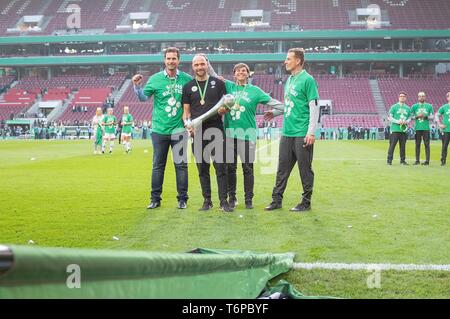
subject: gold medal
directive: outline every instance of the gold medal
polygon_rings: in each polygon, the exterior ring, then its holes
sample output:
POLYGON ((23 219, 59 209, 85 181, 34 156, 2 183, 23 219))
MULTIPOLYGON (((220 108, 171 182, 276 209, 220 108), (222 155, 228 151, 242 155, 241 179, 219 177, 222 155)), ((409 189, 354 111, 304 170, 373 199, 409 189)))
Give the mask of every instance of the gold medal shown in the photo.
POLYGON ((197 80, 196 81, 199 93, 201 99, 200 101, 200 105, 203 106, 205 105, 205 98, 208 85, 209 81, 209 77, 208 77, 205 84, 204 89, 203 91, 197 80))

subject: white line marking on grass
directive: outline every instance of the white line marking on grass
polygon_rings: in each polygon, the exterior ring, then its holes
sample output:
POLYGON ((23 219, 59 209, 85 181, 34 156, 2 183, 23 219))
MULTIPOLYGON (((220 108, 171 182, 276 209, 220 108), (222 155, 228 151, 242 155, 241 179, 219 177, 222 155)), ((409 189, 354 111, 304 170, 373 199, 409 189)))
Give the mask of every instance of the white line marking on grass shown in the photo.
POLYGON ((374 264, 352 263, 349 264, 345 263, 324 263, 319 262, 315 263, 294 263, 293 268, 295 270, 304 269, 308 270, 315 269, 344 270, 381 270, 385 271, 389 270, 404 271, 450 271, 450 264, 444 265, 437 265, 429 264, 425 265, 407 264, 374 264))
POLYGON ((256 150, 256 153, 260 152, 259 151, 263 150, 272 145, 279 142, 279 140, 274 140, 269 143, 260 147, 256 150))
POLYGON ((372 159, 348 158, 333 158, 329 157, 331 158, 314 158, 314 161, 386 161, 386 159, 372 159))

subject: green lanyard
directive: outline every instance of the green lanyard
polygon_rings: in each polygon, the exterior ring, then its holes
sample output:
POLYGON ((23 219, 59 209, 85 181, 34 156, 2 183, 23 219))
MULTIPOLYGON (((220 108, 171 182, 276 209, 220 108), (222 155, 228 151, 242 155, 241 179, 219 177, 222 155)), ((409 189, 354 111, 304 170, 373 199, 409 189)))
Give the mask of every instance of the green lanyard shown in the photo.
POLYGON ((206 82, 203 92, 197 80, 196 78, 196 83, 199 91, 200 97, 201 98, 200 103, 202 106, 205 105, 205 98, 208 85, 209 81, 209 76, 206 81, 206 82))
POLYGON ((175 106, 177 101, 176 100, 174 96, 175 91, 177 83, 177 75, 174 80, 173 82, 172 79, 169 78, 170 86, 170 93, 171 97, 168 102, 170 106, 175 106))
MULTIPOLYGON (((248 84, 245 84, 245 85, 242 91, 239 91, 237 90, 236 97, 236 103, 235 103, 237 107, 240 107, 240 102, 247 88, 248 84), (240 93, 238 94, 237 94, 238 92, 240 93)), ((239 84, 237 84, 238 86, 239 89, 239 84)))

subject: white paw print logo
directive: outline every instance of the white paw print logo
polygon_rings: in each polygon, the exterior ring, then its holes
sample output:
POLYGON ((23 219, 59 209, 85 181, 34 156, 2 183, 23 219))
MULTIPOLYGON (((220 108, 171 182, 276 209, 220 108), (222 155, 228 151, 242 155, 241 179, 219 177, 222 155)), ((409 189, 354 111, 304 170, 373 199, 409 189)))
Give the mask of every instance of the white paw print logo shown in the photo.
POLYGON ((178 111, 181 107, 181 102, 177 102, 174 106, 168 105, 167 106, 165 109, 166 113, 167 113, 169 118, 174 117, 177 115, 178 111))
POLYGON ((230 116, 231 115, 233 121, 239 120, 241 118, 242 112, 243 114, 246 110, 244 106, 237 107, 236 104, 230 112, 230 116))
POLYGON ((289 117, 291 114, 292 110, 294 106, 294 103, 292 101, 285 103, 285 113, 286 117, 289 117))

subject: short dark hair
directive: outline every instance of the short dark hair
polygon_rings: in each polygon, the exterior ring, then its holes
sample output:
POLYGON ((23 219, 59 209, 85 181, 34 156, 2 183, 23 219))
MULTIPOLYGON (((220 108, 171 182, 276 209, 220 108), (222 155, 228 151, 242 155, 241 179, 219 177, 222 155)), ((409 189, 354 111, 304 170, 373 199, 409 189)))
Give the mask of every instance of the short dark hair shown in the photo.
POLYGON ((178 48, 174 47, 169 47, 165 50, 164 55, 165 58, 167 54, 168 53, 176 53, 179 60, 180 58, 180 52, 178 48))
POLYGON ((294 53, 295 57, 301 60, 301 64, 303 65, 305 60, 304 53, 305 55, 305 50, 302 48, 292 48, 288 50, 288 53, 294 53))
POLYGON ((400 91, 399 94, 399 96, 403 94, 403 95, 407 96, 408 94, 404 91, 400 91))

